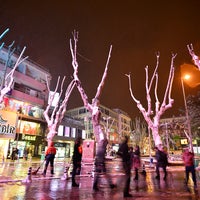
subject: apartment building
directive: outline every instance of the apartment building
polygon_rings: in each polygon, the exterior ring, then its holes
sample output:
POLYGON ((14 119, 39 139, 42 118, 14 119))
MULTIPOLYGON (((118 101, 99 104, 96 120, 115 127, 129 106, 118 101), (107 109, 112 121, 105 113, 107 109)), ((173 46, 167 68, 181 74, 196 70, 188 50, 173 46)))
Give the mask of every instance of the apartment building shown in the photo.
MULTIPOLYGON (((7 94, 4 98, 4 102, 1 106, 1 117, 3 117, 5 121, 14 118, 16 129, 12 134, 6 134, 1 131, 0 134, 0 152, 3 152, 0 158, 4 157, 10 158, 13 150, 13 148, 17 147, 19 151, 19 157, 23 157, 24 150, 27 149, 31 155, 40 155, 43 149, 44 143, 44 135, 46 127, 46 122, 43 118, 43 113, 48 97, 48 92, 46 88, 46 78, 47 76, 50 83, 51 76, 48 70, 38 64, 34 62, 29 59, 27 59, 17 67, 14 73, 14 82, 11 90, 7 94)), ((17 60, 19 56, 19 54, 15 52, 12 54, 10 54, 8 48, 4 47, 0 50, 0 85, 3 89, 6 74, 10 72, 17 60)))

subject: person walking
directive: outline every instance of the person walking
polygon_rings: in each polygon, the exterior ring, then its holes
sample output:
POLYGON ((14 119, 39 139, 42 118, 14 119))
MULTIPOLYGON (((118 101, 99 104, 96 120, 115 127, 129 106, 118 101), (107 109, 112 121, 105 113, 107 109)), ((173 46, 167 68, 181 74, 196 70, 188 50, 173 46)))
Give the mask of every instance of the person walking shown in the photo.
POLYGON ((78 137, 75 142, 73 155, 72 158, 73 165, 72 176, 72 187, 79 187, 79 184, 76 183, 75 178, 75 177, 77 173, 78 170, 80 174, 81 167, 82 153, 82 138, 80 137, 78 137))
POLYGON ((166 152, 165 152, 163 147, 160 147, 160 149, 157 147, 155 147, 156 155, 155 154, 157 162, 156 165, 156 174, 157 174, 155 178, 159 180, 160 180, 160 173, 159 168, 162 168, 164 173, 163 181, 164 180, 166 180, 167 176, 167 171, 166 169, 168 165, 168 157, 166 152))
POLYGON ((138 180, 139 176, 139 172, 138 174, 139 169, 141 166, 140 153, 140 149, 138 145, 135 147, 135 151, 133 153, 133 165, 135 173, 135 175, 134 180, 138 180))
POLYGON ((129 151, 128 142, 129 138, 130 137, 126 136, 124 137, 124 141, 120 144, 117 154, 118 155, 122 158, 123 167, 125 174, 125 184, 123 192, 124 193, 124 197, 132 197, 132 196, 129 192, 130 188, 131 172, 131 164, 132 164, 131 160, 131 156, 129 151))
POLYGON ((189 148, 186 148, 183 153, 182 157, 185 167, 185 171, 186 179, 185 181, 187 186, 189 178, 189 173, 193 174, 192 175, 192 179, 194 184, 194 187, 197 187, 196 175, 195 171, 194 160, 194 153, 189 151, 189 148))
POLYGON ((54 146, 54 144, 55 143, 51 142, 49 147, 47 149, 45 155, 45 162, 46 160, 45 165, 45 167, 42 174, 44 175, 42 176, 46 176, 47 169, 50 162, 50 171, 52 176, 54 173, 54 160, 56 153, 57 150, 56 149, 54 146))
POLYGON ((99 190, 98 185, 100 174, 100 173, 104 173, 106 177, 110 187, 112 189, 116 187, 116 185, 112 183, 111 177, 109 175, 106 171, 106 165, 105 161, 106 159, 105 157, 106 153, 106 149, 108 142, 108 140, 107 139, 103 139, 98 145, 97 151, 95 159, 95 171, 94 175, 93 190, 97 191, 99 190))

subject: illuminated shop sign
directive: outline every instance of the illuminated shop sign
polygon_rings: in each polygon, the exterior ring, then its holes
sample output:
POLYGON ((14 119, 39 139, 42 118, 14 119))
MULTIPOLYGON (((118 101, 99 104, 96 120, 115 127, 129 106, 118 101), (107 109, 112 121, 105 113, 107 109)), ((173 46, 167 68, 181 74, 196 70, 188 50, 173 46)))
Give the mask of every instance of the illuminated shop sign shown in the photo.
POLYGON ((21 120, 19 120, 18 125, 18 130, 20 133, 32 135, 39 135, 40 131, 41 131, 40 124, 38 123, 32 122, 21 120))
POLYGON ((36 136, 24 135, 22 135, 22 140, 35 141, 36 141, 36 136))
POLYGON ((16 133, 16 126, 17 114, 12 112, 1 110, 0 111, 0 137, 3 138, 14 138, 16 133))

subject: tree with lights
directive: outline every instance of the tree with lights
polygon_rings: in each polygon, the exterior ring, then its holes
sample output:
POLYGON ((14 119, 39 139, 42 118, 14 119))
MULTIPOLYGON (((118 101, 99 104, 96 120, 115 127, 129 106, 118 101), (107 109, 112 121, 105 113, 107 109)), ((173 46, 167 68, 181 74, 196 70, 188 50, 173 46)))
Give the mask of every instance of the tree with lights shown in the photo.
POLYGON ((159 134, 159 125, 161 116, 162 116, 167 109, 171 108, 174 101, 171 97, 171 92, 174 75, 174 60, 176 56, 176 55, 172 54, 171 65, 166 88, 163 100, 161 105, 160 103, 157 92, 158 84, 158 74, 157 72, 159 64, 159 58, 160 56, 158 52, 156 56, 157 58, 157 62, 152 76, 149 83, 149 78, 148 65, 145 69, 146 73, 146 84, 145 82, 146 91, 147 109, 145 109, 139 100, 134 96, 131 83, 131 76, 130 74, 126 74, 127 78, 128 76, 129 85, 129 89, 131 96, 133 100, 137 105, 138 108, 142 114, 152 132, 153 138, 155 144, 159 149, 162 145, 162 143, 161 138, 159 134), (155 100, 155 109, 153 112, 152 107, 152 102, 151 93, 150 95, 153 86, 153 82, 155 82, 154 92, 155 100))
MULTIPOLYGON (((14 52, 15 49, 10 50, 12 49, 11 48, 14 43, 14 41, 8 48, 8 58, 5 64, 5 71, 3 72, 1 84, 0 91, 0 104, 2 104, 4 99, 4 97, 12 88, 14 81, 14 73, 17 67, 24 61, 29 57, 22 58, 23 55, 26 48, 27 47, 24 47, 13 68, 7 73, 7 68, 8 62, 10 58, 14 52)), ((0 40, 2 39, 5 34, 10 30, 8 29, 6 29, 0 36, 0 40)), ((3 42, 0 47, 0 51, 3 48, 4 44, 3 42)))
POLYGON ((54 91, 55 92, 50 93, 49 83, 48 78, 46 78, 47 88, 49 95, 49 101, 47 106, 44 112, 44 116, 46 120, 48 128, 48 132, 49 131, 47 135, 48 147, 51 144, 54 137, 58 132, 58 129, 61 122, 64 117, 69 98, 73 89, 75 85, 75 81, 73 80, 71 81, 66 90, 65 93, 64 99, 61 101, 61 97, 63 93, 63 89, 64 83, 66 77, 64 76, 62 80, 61 85, 60 84, 60 77, 58 77, 56 87, 54 91), (52 111, 53 112, 49 112, 51 111, 50 109, 52 106, 53 101, 58 90, 59 84, 60 86, 60 90, 59 96, 55 106, 52 111))
POLYGON ((107 75, 108 67, 109 62, 111 54, 112 46, 110 48, 109 54, 107 60, 107 62, 105 68, 104 73, 102 77, 101 81, 97 89, 96 95, 95 96, 92 100, 92 103, 89 103, 88 97, 86 94, 84 89, 78 76, 78 68, 77 55, 77 51, 78 33, 76 32, 73 33, 74 44, 72 44, 72 40, 70 40, 70 46, 72 58, 72 65, 74 69, 74 74, 73 74, 76 85, 78 90, 80 94, 85 107, 91 114, 92 118, 93 130, 95 137, 97 145, 97 150, 103 148, 103 141, 105 141, 106 137, 105 133, 103 132, 102 127, 100 123, 101 116, 101 112, 99 108, 100 102, 100 97, 105 81, 107 75))

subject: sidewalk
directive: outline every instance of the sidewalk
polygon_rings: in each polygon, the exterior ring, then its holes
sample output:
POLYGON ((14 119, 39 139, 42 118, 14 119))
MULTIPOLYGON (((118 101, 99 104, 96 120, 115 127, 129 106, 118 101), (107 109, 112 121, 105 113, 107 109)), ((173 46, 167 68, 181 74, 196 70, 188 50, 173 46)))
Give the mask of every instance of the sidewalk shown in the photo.
MULTIPOLYGON (((32 180, 33 181, 43 179, 41 180, 56 179, 61 179, 64 175, 66 166, 69 165, 69 159, 60 159, 56 158, 54 162, 54 173, 55 173, 52 177, 49 171, 49 166, 46 177, 42 177, 43 165, 42 167, 43 162, 44 161, 38 158, 34 158, 31 160, 26 161, 22 159, 14 161, 8 160, 4 163, 0 163, 0 183, 13 182, 22 182, 26 180, 28 178, 32 180), (41 164, 41 167, 39 171, 38 171, 36 175, 33 175, 32 172, 36 170, 41 164), (32 171, 30 175, 30 167, 32 167, 32 171)), ((184 167, 180 166, 174 167, 175 166, 171 166, 166 169, 170 172, 175 171, 184 171, 184 167)), ((149 167, 148 163, 144 169, 147 172, 155 172, 155 168, 153 167, 149 167)), ((120 171, 119 167, 115 173, 115 174, 120 175, 124 174, 120 171)), ((81 175, 79 176, 82 176, 91 177, 91 173, 86 173, 81 175)), ((70 169, 68 173, 68 177, 70 178, 70 172, 71 168, 70 169)))
POLYGON ((64 174, 64 169, 67 164, 68 166, 69 159, 63 159, 56 158, 54 162, 55 175, 54 176, 50 176, 49 172, 47 172, 47 176, 43 178, 42 173, 44 164, 44 160, 42 160, 38 158, 33 158, 30 160, 25 161, 24 159, 21 159, 13 161, 9 159, 4 162, 0 162, 0 183, 13 182, 21 182, 25 180, 29 175, 30 178, 30 173, 31 173, 31 179, 31 180, 44 179, 57 179, 61 178, 64 174), (39 170, 36 175, 33 175, 32 172, 36 171, 37 170, 39 166, 41 166, 39 170), (30 166, 32 170, 31 172, 30 171, 30 166))
POLYGON ((49 179, 50 175, 46 175, 49 177, 34 180, 30 183, 23 183, 17 182, 0 184, 0 199, 7 199, 46 200, 74 200, 78 199, 85 200, 114 200, 112 199, 119 200, 125 199, 144 200, 150 199, 153 200, 175 200, 179 199, 184 200, 196 200, 200 197, 198 189, 194 189, 193 185, 191 181, 189 183, 187 188, 184 182, 184 175, 183 171, 178 171, 174 172, 174 170, 181 170, 172 168, 174 169, 169 168, 167 181, 162 180, 164 179, 156 180, 155 177, 155 171, 152 169, 147 169, 147 173, 146 176, 139 174, 139 181, 134 181, 134 175, 131 176, 130 193, 134 196, 131 198, 124 198, 123 195, 124 184, 125 182, 123 174, 113 172, 111 175, 113 181, 118 187, 112 190, 106 180, 105 176, 102 175, 99 182, 99 191, 94 191, 92 187, 93 185, 93 178, 88 176, 77 176, 77 183, 79 183, 79 187, 72 187, 71 179, 63 180, 53 177, 49 179))

